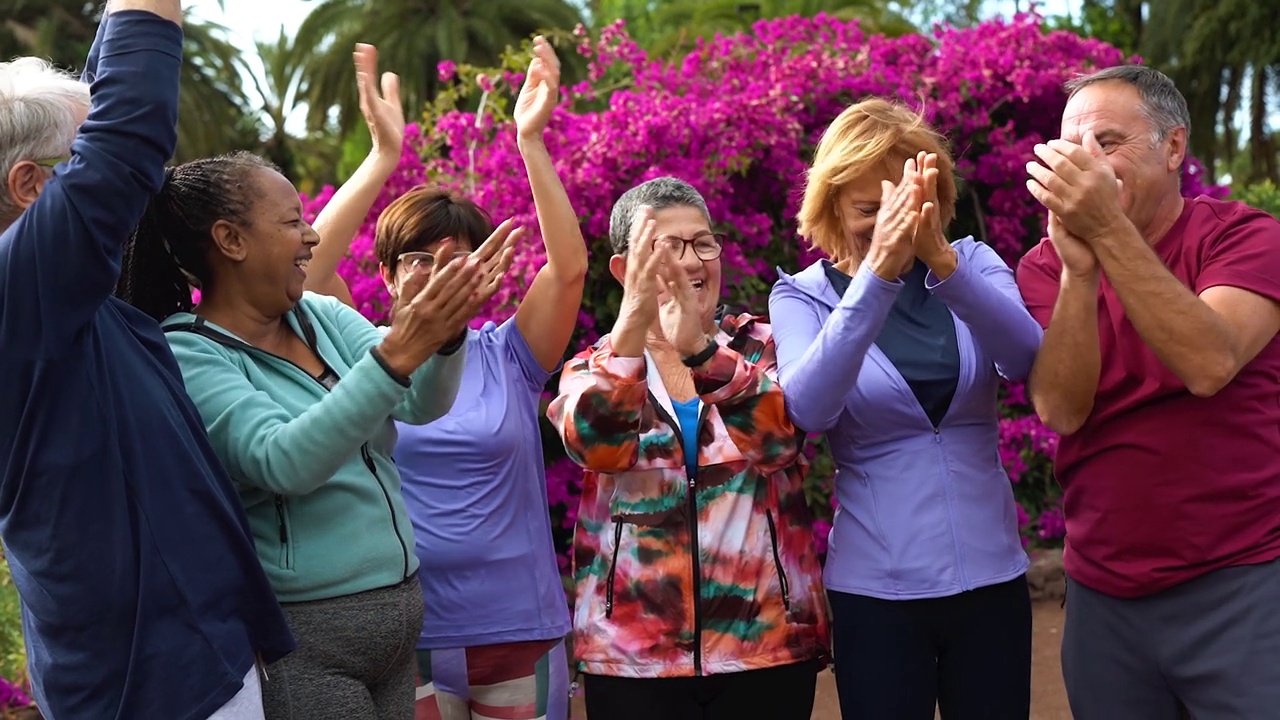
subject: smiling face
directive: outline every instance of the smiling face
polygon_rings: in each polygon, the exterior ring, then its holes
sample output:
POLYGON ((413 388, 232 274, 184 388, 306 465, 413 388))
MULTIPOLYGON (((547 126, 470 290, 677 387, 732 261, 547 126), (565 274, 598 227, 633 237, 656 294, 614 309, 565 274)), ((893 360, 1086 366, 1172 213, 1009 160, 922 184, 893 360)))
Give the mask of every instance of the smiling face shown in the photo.
POLYGON ((319 237, 303 216, 302 207, 297 191, 289 180, 273 169, 259 168, 252 170, 246 182, 251 183, 255 199, 245 215, 243 224, 220 220, 214 229, 214 237, 223 255, 232 262, 237 282, 251 296, 259 310, 269 316, 286 312, 294 306, 302 296, 312 249, 318 243, 319 237))
MULTIPOLYGON (((701 245, 705 251, 709 250, 707 243, 716 239, 707 217, 700 208, 686 205, 675 205, 654 211, 655 251, 670 253, 670 261, 678 263, 684 268, 694 289, 700 315, 708 331, 714 328, 716 310, 719 304, 721 285, 721 258, 718 256, 711 260, 701 260, 696 249, 701 245)), ((630 256, 615 255, 611 260, 611 273, 622 283, 630 256)), ((674 298, 661 286, 658 291, 658 300, 663 306, 674 298)))
POLYGON ((1179 127, 1162 134, 1144 110, 1140 94, 1134 86, 1123 81, 1107 80, 1084 86, 1070 98, 1063 115, 1060 138, 1080 144, 1086 132, 1092 131, 1105 154, 1105 160, 1122 182, 1121 203, 1127 217, 1141 232, 1168 220, 1164 215, 1180 201, 1179 178, 1186 147, 1186 128, 1179 127))

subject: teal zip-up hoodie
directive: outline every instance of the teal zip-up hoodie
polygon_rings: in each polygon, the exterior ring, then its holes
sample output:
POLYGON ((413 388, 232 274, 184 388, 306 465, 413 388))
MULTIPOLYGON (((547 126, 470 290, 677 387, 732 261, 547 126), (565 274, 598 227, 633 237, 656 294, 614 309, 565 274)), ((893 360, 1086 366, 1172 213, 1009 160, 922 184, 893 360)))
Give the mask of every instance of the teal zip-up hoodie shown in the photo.
POLYGON ((201 415, 215 449, 236 484, 247 513, 259 557, 281 603, 330 598, 390 586, 412 577, 418 568, 411 523, 401 494, 400 477, 391 455, 397 437, 393 420, 422 425, 446 414, 457 394, 466 348, 448 356, 436 355, 414 373, 407 388, 389 375, 369 351, 383 340, 383 333, 355 311, 333 298, 307 293, 286 320, 341 379, 331 390, 292 362, 248 345, 232 334, 189 313, 175 314, 162 323, 189 393, 201 415))

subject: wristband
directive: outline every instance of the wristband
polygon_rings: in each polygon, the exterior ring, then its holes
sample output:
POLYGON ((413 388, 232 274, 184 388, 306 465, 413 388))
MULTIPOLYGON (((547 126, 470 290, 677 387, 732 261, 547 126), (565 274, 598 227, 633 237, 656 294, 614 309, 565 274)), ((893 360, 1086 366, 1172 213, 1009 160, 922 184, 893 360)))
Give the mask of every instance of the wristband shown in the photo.
POLYGON ((400 374, 390 366, 376 346, 372 346, 369 351, 371 355, 380 367, 396 382, 406 388, 411 386, 411 379, 400 374))
POLYGON ((720 348, 719 344, 715 339, 708 338, 708 344, 703 350, 694 355, 682 357, 682 362, 686 367, 695 368, 704 364, 712 358, 720 348))
POLYGON ((461 334, 456 338, 440 348, 437 352, 438 355, 445 356, 450 356, 457 352, 465 342, 467 335, 465 328, 461 334))

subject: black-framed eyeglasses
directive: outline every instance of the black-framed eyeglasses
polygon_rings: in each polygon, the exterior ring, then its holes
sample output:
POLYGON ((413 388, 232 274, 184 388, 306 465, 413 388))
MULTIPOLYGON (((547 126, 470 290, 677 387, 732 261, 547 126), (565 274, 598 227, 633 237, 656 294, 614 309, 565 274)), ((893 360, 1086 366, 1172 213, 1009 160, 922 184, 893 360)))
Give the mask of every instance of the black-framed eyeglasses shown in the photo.
MULTIPOLYGON (((410 270, 416 270, 420 268, 429 270, 434 266, 437 256, 433 253, 422 251, 401 253, 397 258, 397 264, 410 270)), ((451 261, 466 257, 471 253, 467 252, 459 251, 452 254, 451 261)))
POLYGON ((675 256, 677 260, 682 259, 687 249, 692 247, 696 257, 703 262, 715 260, 721 255, 727 235, 721 232, 708 232, 699 234, 691 239, 670 235, 657 236, 653 242, 654 251, 664 250, 675 256))

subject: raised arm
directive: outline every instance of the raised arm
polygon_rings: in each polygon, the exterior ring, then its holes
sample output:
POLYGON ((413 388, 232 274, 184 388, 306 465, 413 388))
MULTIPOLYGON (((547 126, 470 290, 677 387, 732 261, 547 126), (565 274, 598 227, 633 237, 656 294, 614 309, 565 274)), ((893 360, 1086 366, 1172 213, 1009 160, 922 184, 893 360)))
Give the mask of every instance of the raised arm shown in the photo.
POLYGON ((808 432, 824 432, 834 427, 856 382, 866 354, 880 332, 902 285, 900 281, 890 282, 878 277, 864 262, 854 275, 842 299, 824 322, 819 319, 812 300, 789 280, 778 280, 770 294, 769 309, 778 361, 778 376, 785 395, 787 412, 796 426, 808 432))
POLYGON ((300 416, 294 417, 266 393, 258 390, 249 382, 229 350, 195 333, 171 332, 166 335, 181 368, 187 390, 201 415, 216 451, 236 481, 282 495, 302 495, 314 491, 330 479, 375 432, 407 394, 410 389, 393 377, 376 357, 367 351, 330 393, 300 416))
POLYGON ((543 132, 559 98, 559 62, 553 50, 543 37, 537 37, 534 43, 534 55, 514 112, 518 133, 518 144, 528 175, 548 262, 540 269, 515 314, 516 325, 541 367, 549 373, 559 366, 577 322, 587 268, 587 253, 579 222, 543 141, 543 132))
MULTIPOLYGON (((107 11, 84 73, 93 80, 91 107, 70 149, 70 161, 58 167, 31 204, 0 236, 0 344, 7 352, 48 358, 62 351, 108 299, 118 280, 124 243, 142 215, 149 197, 161 188, 165 164, 175 150, 179 74, 182 58, 181 10, 179 0, 113 0, 107 11)), ((38 99, 48 105, 67 102, 66 94, 38 99)), ((21 162, 32 164, 47 158, 22 158, 21 162)))
POLYGON ((1039 418, 1048 428, 1067 436, 1078 430, 1091 414, 1099 384, 1101 365, 1098 323, 1098 290, 1100 276, 1096 261, 1086 246, 1064 230, 1052 214, 1049 221, 1050 244, 1042 243, 1027 254, 1018 265, 1017 281, 1028 310, 1045 330, 1043 341, 1029 376, 1028 393, 1039 418), (1054 251, 1063 258, 1063 264, 1055 263, 1051 255, 1054 251))
POLYGON ((926 286, 950 308, 971 330, 978 344, 994 362, 998 372, 1008 380, 1023 381, 1030 372, 1043 337, 1043 330, 1027 309, 1018 288, 1014 273, 988 245, 967 238, 956 243, 964 246, 964 252, 958 252, 955 270, 943 280, 931 271, 926 280, 926 286))
MULTIPOLYGON (((390 411, 391 416, 403 422, 419 425, 431 422, 447 414, 455 401, 460 385, 466 354, 466 343, 438 350, 409 375, 407 391, 402 399, 390 411)), ((385 333, 374 326, 356 311, 335 298, 313 296, 318 310, 329 314, 341 335, 357 357, 362 357, 384 340, 385 333)))
POLYGON ((597 347, 580 353, 564 365, 561 375, 559 393, 548 407, 547 416, 559 435, 570 458, 587 470, 611 474, 623 472, 635 466, 639 457, 642 414, 647 397, 646 362, 644 356, 620 357, 614 354, 610 339, 606 336, 597 347))
POLYGON ((377 51, 373 45, 358 44, 353 52, 360 106, 373 141, 370 153, 350 178, 339 188, 312 224, 320 238, 309 264, 305 288, 316 293, 332 296, 353 307, 354 303, 349 287, 336 272, 339 263, 348 251, 352 240, 359 231, 386 181, 393 173, 399 162, 406 124, 399 94, 399 77, 392 72, 381 75, 381 92, 375 82, 377 74, 377 51))

